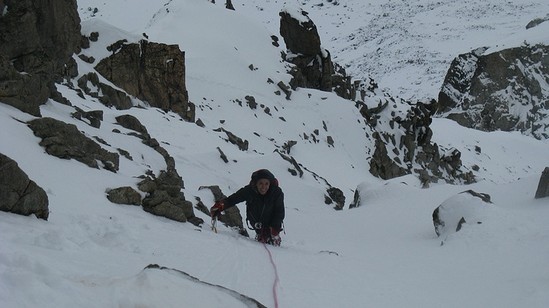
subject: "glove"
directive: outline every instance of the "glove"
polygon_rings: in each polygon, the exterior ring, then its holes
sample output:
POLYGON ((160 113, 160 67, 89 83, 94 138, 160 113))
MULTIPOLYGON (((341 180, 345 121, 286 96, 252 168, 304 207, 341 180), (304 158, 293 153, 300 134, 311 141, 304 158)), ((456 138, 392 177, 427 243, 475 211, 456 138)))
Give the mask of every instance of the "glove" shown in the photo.
POLYGON ((281 242, 281 238, 279 234, 280 233, 280 229, 274 228, 271 227, 271 241, 273 246, 280 246, 281 242))
POLYGON ((210 209, 210 213, 212 218, 217 217, 219 217, 224 209, 224 203, 221 201, 217 201, 210 209))
POLYGON ((263 229, 256 230, 256 239, 258 242, 265 243, 269 243, 270 239, 270 230, 267 228, 261 228, 263 229))

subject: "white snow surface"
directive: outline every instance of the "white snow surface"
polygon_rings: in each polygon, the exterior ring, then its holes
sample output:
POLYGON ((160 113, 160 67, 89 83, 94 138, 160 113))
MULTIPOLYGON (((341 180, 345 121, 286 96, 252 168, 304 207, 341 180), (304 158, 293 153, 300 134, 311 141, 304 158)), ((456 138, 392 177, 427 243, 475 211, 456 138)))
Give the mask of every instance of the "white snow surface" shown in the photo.
MULTIPOLYGON (((188 0, 154 1, 78 0, 83 32, 99 31, 100 40, 81 53, 101 59, 110 40, 125 38, 133 42, 146 33, 151 41, 178 44, 185 53, 187 89, 205 128, 181 120, 177 115, 154 109, 133 108, 125 111, 109 109, 90 97, 83 99, 67 86, 57 87, 72 104, 86 110, 104 110, 104 119, 99 130, 69 116, 75 109, 50 101, 40 109, 43 115, 74 124, 89 137, 98 136, 110 144, 102 147, 114 153, 118 147, 130 152, 133 160, 120 157, 120 170, 115 173, 47 155, 25 122, 35 117, 0 103, 0 152, 12 158, 48 194, 50 215, 47 221, 0 211, 0 307, 247 307, 251 305, 215 284, 251 297, 269 307, 549 307, 549 199, 533 199, 541 173, 549 164, 549 143, 516 133, 474 131, 442 118, 433 120, 433 141, 443 147, 460 149, 464 168, 479 167, 476 184, 464 186, 438 183, 425 190, 414 175, 384 181, 370 176, 367 159, 373 148, 355 105, 330 93, 304 89, 293 91, 290 102, 275 93, 277 81, 290 81, 278 47, 272 46, 270 35, 278 35, 278 12, 289 5, 304 8, 319 29, 323 46, 355 77, 371 76, 389 91, 406 98, 435 97, 453 56, 481 46, 495 46, 500 42, 521 42, 531 40, 524 26, 533 18, 545 16, 549 9, 548 1, 419 1, 357 0, 319 1, 233 0, 236 11, 224 9, 224 1, 188 0), (199 227, 154 216, 135 206, 111 204, 104 195, 107 188, 134 186, 148 169, 156 173, 165 168, 164 158, 115 123, 115 116, 133 114, 175 159, 177 169, 185 182, 185 198, 195 204, 197 196, 210 207, 214 197, 200 185, 219 185, 226 195, 246 184, 252 171, 266 167, 276 175, 285 194, 286 216, 282 247, 266 247, 218 223, 218 234, 210 230, 210 217, 194 210, 206 222, 199 227), (465 224, 459 232, 436 237, 431 215, 440 204, 467 189, 490 194, 493 204, 482 213, 483 224, 465 224), (286 171, 292 166, 273 151, 289 140, 298 140, 290 154, 308 170, 301 179, 286 171), (345 192, 348 204, 341 212, 324 203, 325 181, 345 192), (213 131, 220 126, 250 142, 246 152, 225 141, 225 134, 213 131), (360 186, 362 206, 349 210, 348 205, 356 188, 360 186), (245 105, 244 96, 253 95, 260 106, 255 111, 245 105), (158 264, 174 270, 144 269, 149 264, 158 264), (229 157, 229 164, 220 160, 217 146, 229 157), (303 139, 318 129, 317 142, 303 139), (185 272, 205 283, 198 282, 177 271, 185 272), (326 142, 328 135, 334 138, 334 147, 326 142)), ((94 68, 76 58, 82 75, 94 68)), ((135 98, 135 104, 146 105, 135 98)))

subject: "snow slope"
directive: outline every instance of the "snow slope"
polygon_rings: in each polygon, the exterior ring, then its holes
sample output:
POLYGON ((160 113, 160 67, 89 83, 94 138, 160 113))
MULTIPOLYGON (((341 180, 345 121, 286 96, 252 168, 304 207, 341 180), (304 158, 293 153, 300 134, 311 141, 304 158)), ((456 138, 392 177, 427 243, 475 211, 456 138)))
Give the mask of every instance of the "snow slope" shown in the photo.
MULTIPOLYGON (((358 79, 366 80, 371 77, 378 82, 381 88, 386 88, 394 95, 405 99, 426 101, 437 96, 451 61, 459 54, 465 53, 482 46, 497 47, 510 36, 525 37, 525 26, 534 18, 544 18, 549 12, 549 2, 541 0, 498 1, 470 0, 459 1, 445 0, 434 1, 428 0, 401 0, 397 1, 379 0, 285 0, 252 0, 248 1, 233 1, 236 10, 244 12, 262 22, 275 34, 279 33, 278 12, 283 6, 301 6, 316 24, 320 34, 323 47, 330 51, 334 61, 344 66, 348 74, 358 79)), ((217 1, 219 5, 223 5, 224 1, 217 1)))
MULTIPOLYGON (((86 135, 100 137, 115 147, 126 149, 135 160, 121 159, 119 173, 92 169, 77 162, 58 159, 45 154, 31 130, 21 123, 34 117, 0 103, 0 152, 14 158, 23 170, 48 193, 51 214, 48 221, 0 212, 0 307, 250 307, 250 303, 217 285, 252 297, 268 307, 372 307, 547 307, 549 303, 549 225, 549 200, 533 198, 542 169, 548 165, 549 141, 540 141, 515 133, 485 133, 464 128, 446 119, 433 120, 434 142, 461 150, 464 166, 479 165, 478 183, 467 186, 436 184, 425 190, 413 175, 386 181, 369 176, 366 156, 372 145, 353 105, 329 93, 303 89, 293 92, 291 101, 275 94, 276 86, 267 82, 268 77, 276 82, 289 80, 279 56, 282 49, 273 47, 270 40, 282 1, 233 1, 237 11, 224 10, 222 0, 214 5, 205 0, 139 1, 78 1, 84 32, 99 31, 101 40, 82 52, 101 59, 103 38, 131 37, 137 39, 145 33, 154 41, 179 44, 186 56, 188 92, 206 128, 180 120, 176 115, 153 109, 112 110, 89 98, 83 99, 64 86, 58 88, 74 105, 86 110, 104 110, 104 120, 99 130, 69 116, 74 109, 51 101, 41 108, 42 114, 77 125, 86 135), (136 184, 135 176, 165 168, 163 158, 132 136, 111 133, 114 127, 126 133, 113 119, 120 114, 134 114, 176 160, 176 166, 185 183, 185 197, 191 202, 198 196, 207 206, 213 203, 213 196, 199 186, 218 184, 227 195, 248 182, 251 171, 268 167, 278 178, 285 193, 286 215, 282 247, 269 247, 276 268, 270 262, 268 251, 261 245, 219 224, 217 234, 209 229, 209 217, 195 210, 206 222, 201 228, 150 215, 137 207, 111 204, 105 197, 105 189, 136 184), (461 231, 438 239, 430 217, 435 208, 450 197, 467 189, 490 194, 493 203, 487 210, 483 224, 466 224, 461 231), (361 186, 362 207, 337 211, 324 203, 325 181, 343 190, 349 203, 357 186, 361 186), (301 179, 286 172, 290 165, 274 152, 289 140, 298 140, 291 153, 307 170, 301 179), (249 141, 249 151, 242 151, 225 141, 222 134, 214 130, 220 126, 249 141), (252 94, 261 106, 254 110, 239 103, 252 94), (318 142, 303 139, 303 133, 311 134, 318 128, 318 142), (223 163, 216 148, 220 147, 231 161, 223 163), (150 264, 157 264, 170 269, 144 269, 150 264), (327 135, 335 139, 335 147, 328 146, 327 135), (199 279, 201 284, 179 270, 199 279)), ((421 2, 363 1, 340 0, 338 7, 326 1, 322 7, 307 1, 288 3, 310 9, 325 44, 340 63, 357 72, 361 69, 346 35, 371 22, 358 14, 381 20, 384 12, 393 18, 410 20, 410 28, 423 29, 422 23, 408 15, 397 17, 408 6, 430 23, 438 16, 449 16, 439 35, 420 37, 436 50, 446 48, 448 54, 462 51, 436 45, 447 35, 459 34, 465 48, 475 47, 486 33, 513 34, 521 24, 547 5, 539 1, 525 1, 501 4, 498 0, 481 2, 492 6, 488 20, 480 21, 468 1, 462 7, 449 1, 421 2), (511 18, 507 13, 519 6, 526 11, 511 18), (463 15, 450 15, 449 7, 463 15)), ((451 57, 440 56, 421 65, 406 66, 398 62, 411 56, 394 51, 414 52, 416 39, 396 39, 383 63, 395 62, 391 68, 379 68, 378 76, 406 97, 430 96, 451 57), (405 72, 423 81, 421 86, 399 77, 405 72), (436 68, 436 75, 423 74, 427 67, 436 68)), ((93 68, 78 60, 80 74, 93 68)))

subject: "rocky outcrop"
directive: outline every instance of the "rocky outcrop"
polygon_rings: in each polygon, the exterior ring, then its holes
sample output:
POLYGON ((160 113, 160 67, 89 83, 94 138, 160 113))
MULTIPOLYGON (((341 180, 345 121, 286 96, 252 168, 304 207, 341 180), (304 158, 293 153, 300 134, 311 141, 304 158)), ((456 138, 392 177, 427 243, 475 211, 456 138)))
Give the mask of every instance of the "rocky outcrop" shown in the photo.
POLYGON ((434 211, 432 215, 433 222, 437 236, 447 235, 451 233, 459 231, 465 223, 473 224, 472 223, 480 224, 486 216, 484 212, 487 205, 491 204, 490 195, 469 190, 451 197, 445 201, 438 207, 434 211))
POLYGON ((235 145, 242 151, 247 151, 248 149, 249 144, 248 140, 245 140, 237 136, 231 132, 221 127, 222 128, 214 129, 215 132, 223 132, 226 134, 227 138, 225 140, 235 145))
POLYGON ((317 89, 330 92, 334 91, 340 96, 344 98, 352 98, 353 90, 350 81, 350 77, 346 76, 344 69, 333 64, 329 51, 321 47, 320 37, 315 24, 308 16, 307 12, 300 10, 296 11, 284 10, 279 13, 280 18, 280 33, 284 40, 288 51, 285 60, 295 65, 290 72, 293 77, 289 85, 295 90, 298 87, 317 89))
POLYGON ((138 184, 140 190, 148 194, 143 200, 142 205, 145 211, 158 216, 162 216, 180 222, 186 222, 190 219, 195 217, 191 202, 187 201, 181 191, 183 187, 183 179, 174 171, 166 171, 162 170, 158 176, 153 176, 149 177, 138 184))
POLYGON ((526 25, 526 29, 529 29, 537 26, 544 22, 549 21, 549 15, 548 13, 545 17, 537 18, 536 18, 532 20, 526 25))
POLYGON ((33 214, 42 219, 47 220, 49 215, 48 203, 48 198, 46 192, 27 176, 25 172, 21 170, 16 162, 10 158, 0 153, 0 210, 27 216, 33 214))
POLYGON ((162 155, 166 163, 166 170, 161 170, 157 177, 151 172, 143 176, 143 180, 138 183, 138 189, 147 194, 143 199, 141 204, 145 211, 158 216, 162 216, 180 222, 190 222, 197 226, 203 223, 203 220, 195 216, 191 202, 187 201, 184 195, 181 191, 184 187, 183 180, 176 170, 174 158, 169 155, 168 151, 161 146, 158 141, 150 136, 145 126, 135 117, 131 115, 123 115, 116 117, 117 123, 122 126, 135 132, 129 133, 141 139, 142 143, 152 148, 162 155))
POLYGON ((326 196, 325 194, 325 202, 326 204, 330 204, 335 203, 334 208, 334 209, 338 210, 342 210, 345 204, 345 200, 346 200, 344 193, 339 188, 333 187, 331 187, 326 190, 327 194, 326 196))
POLYGON ((51 155, 64 159, 74 159, 87 165, 93 168, 97 168, 101 167, 107 170, 114 172, 118 171, 119 167, 119 154, 108 152, 98 144, 81 133, 75 125, 65 123, 61 121, 51 118, 40 118, 28 122, 28 125, 37 137, 43 138, 39 145, 44 147, 46 152, 51 155), (101 166, 97 163, 101 161, 101 166))
POLYGON ((377 106, 368 108, 366 103, 357 102, 357 106, 363 116, 374 131, 372 135, 375 141, 374 152, 370 160, 370 172, 375 176, 384 179, 389 179, 412 173, 417 174, 425 187, 428 187, 429 183, 442 179, 450 183, 471 183, 475 181, 472 172, 463 170, 461 160, 461 153, 455 148, 446 149, 440 147, 431 141, 432 133, 430 125, 437 106, 436 102, 424 103, 420 102, 413 104, 403 100, 398 101, 389 97, 389 99, 381 99, 377 106))
POLYGON ((104 105, 108 107, 113 107, 120 110, 130 109, 133 105, 131 99, 127 94, 104 83, 99 81, 99 78, 96 73, 92 72, 84 75, 78 79, 78 84, 79 88, 83 90, 86 94, 92 97, 96 98, 104 105), (88 86, 89 85, 95 86, 93 89, 88 86))
POLYGON ((121 115, 116 117, 117 124, 121 125, 121 126, 130 130, 132 130, 138 133, 140 133, 136 135, 143 140, 147 140, 151 138, 145 126, 141 124, 141 122, 135 117, 131 115, 121 115))
POLYGON ((85 111, 80 108, 75 106, 75 110, 76 111, 71 114, 72 117, 80 120, 91 126, 99 129, 103 120, 103 111, 99 110, 85 111))
POLYGON ((131 95, 149 103, 151 106, 160 108, 165 111, 172 111, 179 114, 188 121, 194 121, 195 115, 194 105, 188 101, 188 95, 185 83, 185 61, 184 54, 177 45, 169 45, 142 40, 138 43, 126 43, 122 41, 115 43, 109 47, 113 54, 99 62, 95 68, 101 75, 131 95))
POLYGON ((362 204, 362 200, 360 194, 361 192, 359 187, 358 186, 353 195, 353 200, 351 204, 349 206, 350 209, 360 207, 362 204))
POLYGON ((549 139, 549 77, 549 46, 541 45, 525 45, 515 48, 506 49, 485 55, 487 48, 480 48, 469 53, 460 55, 453 61, 448 71, 438 98, 439 108, 437 112, 441 115, 454 120, 464 126, 485 131, 518 131, 539 139, 549 139))
POLYGON ((536 191, 535 198, 542 198, 549 197, 549 167, 546 167, 542 173, 540 180, 538 184, 538 187, 536 191))
POLYGON ((287 61, 295 65, 290 73, 293 77, 291 83, 292 88, 299 87, 313 88, 328 91, 334 91, 338 96, 355 101, 357 107, 371 128, 374 141, 374 153, 370 157, 370 172, 377 177, 388 179, 412 173, 418 174, 425 186, 440 179, 450 182, 474 183, 474 177, 471 172, 462 171, 460 152, 454 149, 443 149, 431 142, 432 131, 429 127, 432 117, 436 110, 436 103, 413 103, 395 99, 379 90, 377 84, 372 80, 351 82, 351 78, 336 64, 332 63, 329 52, 322 48, 319 36, 315 25, 303 10, 285 10, 280 13, 280 31, 288 50, 287 61))
POLYGON ((109 189, 106 193, 107 193, 107 199, 112 202, 116 204, 140 205, 142 200, 141 195, 135 190, 132 187, 126 186, 117 188, 113 189, 109 189))
POLYGON ((4 8, 3 13, 0 17, 0 101, 13 106, 25 112, 38 116, 40 115, 39 106, 46 102, 49 97, 60 98, 54 86, 54 82, 60 80, 64 77, 76 77, 76 67, 71 55, 79 50, 81 38, 80 29, 80 22, 76 0, 43 1, 26 0, 10 1, 2 1, 4 8))

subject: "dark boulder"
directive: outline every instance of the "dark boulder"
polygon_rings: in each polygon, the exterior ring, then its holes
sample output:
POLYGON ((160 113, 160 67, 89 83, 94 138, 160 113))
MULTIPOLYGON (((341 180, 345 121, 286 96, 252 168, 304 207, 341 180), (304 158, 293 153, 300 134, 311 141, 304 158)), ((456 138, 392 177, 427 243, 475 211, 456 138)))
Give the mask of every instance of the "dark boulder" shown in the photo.
POLYGON ((0 210, 27 216, 33 214, 42 219, 47 220, 49 215, 48 203, 48 197, 45 191, 33 181, 29 179, 26 173, 20 169, 17 163, 10 158, 0 153, 0 210))
POLYGON ((101 60, 95 68, 100 74, 117 86, 123 89, 129 94, 149 103, 153 107, 157 107, 165 111, 173 111, 189 121, 194 121, 195 116, 194 105, 188 101, 188 95, 185 83, 185 62, 184 53, 180 50, 178 45, 169 45, 142 40, 138 43, 128 44, 122 41, 112 47, 113 55, 101 60))
POLYGON ((549 15, 548 13, 545 17, 537 18, 536 18, 532 20, 526 25, 526 29, 534 28, 535 27, 547 21, 549 21, 549 15))
POLYGON ((149 139, 150 137, 146 128, 137 118, 131 115, 125 115, 117 116, 116 118, 117 124, 121 125, 123 127, 137 132, 140 133, 140 137, 143 139, 149 139))
POLYGON ((143 201, 143 208, 145 211, 155 215, 165 217, 169 219, 181 222, 187 222, 187 217, 185 208, 191 207, 192 209, 192 204, 187 204, 191 202, 189 202, 179 198, 174 198, 169 195, 166 191, 160 190, 156 190, 151 194, 146 197, 143 201))
POLYGON ((149 177, 142 181, 138 185, 139 189, 147 193, 147 196, 143 199, 142 206, 145 211, 155 215, 165 217, 169 219, 181 222, 186 222, 188 221, 197 226, 204 222, 203 220, 195 216, 191 202, 187 201, 181 190, 183 187, 183 181, 174 169, 173 171, 161 171, 159 177, 149 177))
POLYGON ((535 196, 536 200, 538 198, 542 198, 549 197, 549 167, 546 167, 542 173, 535 196))
POLYGON ((65 77, 74 77, 76 73, 74 62, 70 56, 79 51, 81 40, 79 15, 77 9, 77 0, 44 1, 19 0, 2 2, 5 6, 4 14, 0 17, 0 101, 13 106, 25 112, 38 116, 40 115, 39 106, 45 103, 49 97, 60 98, 53 84, 65 77))
POLYGON ((65 123, 61 121, 51 118, 40 118, 28 122, 28 125, 37 137, 43 138, 39 145, 43 146, 48 154, 64 159, 74 159, 87 165, 93 168, 100 168, 98 161, 102 163, 103 168, 113 172, 118 171, 119 165, 119 155, 116 153, 109 152, 104 149, 98 144, 79 131, 75 125, 65 123))
POLYGON ((127 186, 123 186, 125 187, 121 187, 113 189, 109 189, 107 192, 107 199, 112 202, 118 204, 141 205, 141 196, 134 188, 127 186))
POLYGON ((346 200, 344 193, 338 188, 334 187, 330 187, 326 190, 327 192, 328 196, 325 196, 325 201, 328 205, 329 204, 335 203, 334 209, 338 210, 342 210, 345 204, 345 200, 346 200))

